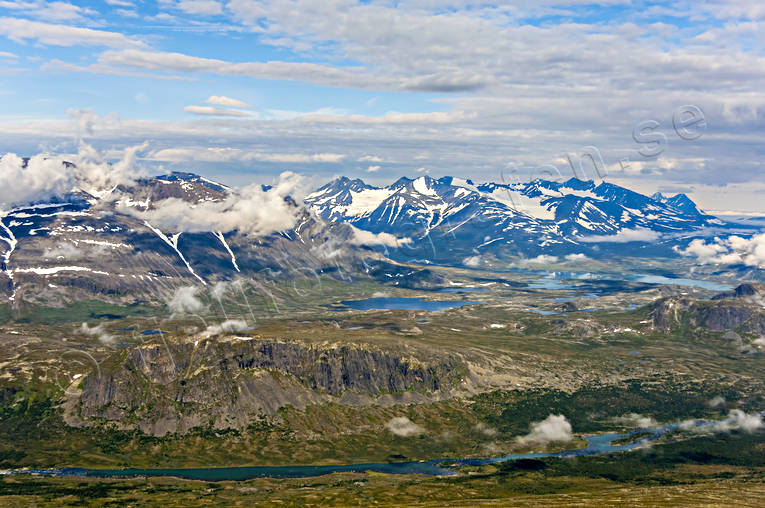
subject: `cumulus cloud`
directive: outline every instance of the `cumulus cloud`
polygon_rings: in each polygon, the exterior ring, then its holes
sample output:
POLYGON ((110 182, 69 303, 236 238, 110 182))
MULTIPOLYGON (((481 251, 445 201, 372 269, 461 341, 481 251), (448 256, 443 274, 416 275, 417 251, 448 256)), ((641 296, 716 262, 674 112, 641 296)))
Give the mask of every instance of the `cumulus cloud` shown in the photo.
POLYGON ((556 263, 560 260, 558 257, 550 255, 543 254, 533 258, 525 259, 519 261, 520 264, 551 264, 556 263))
POLYGON ((518 442, 523 445, 534 444, 544 444, 555 441, 570 441, 573 439, 572 426, 564 415, 551 415, 541 422, 536 422, 531 425, 531 431, 527 435, 516 438, 518 442))
POLYGON ((402 437, 410 437, 419 435, 425 432, 423 428, 416 424, 406 417, 394 417, 385 424, 385 425, 394 435, 402 437))
POLYGON ((464 259, 463 258, 462 264, 465 266, 473 268, 481 266, 482 260, 481 256, 477 255, 475 256, 471 256, 464 259))
POLYGON ((157 203, 154 209, 140 210, 124 205, 120 209, 143 219, 165 231, 194 233, 216 231, 224 232, 238 231, 243 234, 259 236, 285 230, 293 227, 301 210, 290 198, 301 198, 295 193, 302 192, 302 180, 300 176, 290 172, 281 173, 279 181, 271 188, 266 190, 260 184, 253 184, 231 192, 225 199, 218 201, 207 201, 199 203, 192 203, 176 198, 170 198, 157 203))
POLYGON ((224 333, 237 332, 246 330, 250 327, 245 320, 228 319, 217 325, 209 325, 202 333, 202 335, 208 337, 224 333))
POLYGON ((177 288, 170 299, 167 300, 166 304, 173 315, 191 314, 203 311, 205 307, 204 303, 198 297, 200 289, 194 286, 183 287, 177 288))
POLYGON ((643 429, 655 427, 657 423, 653 418, 634 413, 631 413, 615 418, 615 422, 629 427, 634 427, 643 429))
POLYGON ((379 245, 393 248, 397 248, 412 242, 412 241, 409 237, 401 238, 386 232, 376 234, 368 231, 359 229, 352 226, 353 236, 350 240, 350 243, 354 245, 360 245, 375 246, 379 245))
POLYGON ((729 412, 728 418, 712 425, 710 429, 715 432, 725 432, 733 430, 742 430, 748 433, 752 433, 759 429, 763 428, 763 419, 761 414, 748 414, 739 409, 734 409, 729 412))
POLYGON ((713 408, 723 407, 724 406, 726 401, 725 400, 722 396, 714 396, 709 402, 708 400, 708 405, 713 408))
POLYGON ((105 332, 103 325, 99 325, 90 327, 87 323, 83 322, 79 330, 81 334, 93 337, 97 337, 100 342, 107 344, 113 343, 115 341, 115 337, 105 332))
POLYGON ((652 242, 658 240, 661 236, 661 234, 647 229, 636 229, 632 230, 628 229, 624 229, 613 235, 597 235, 578 237, 576 240, 587 243, 598 243, 602 242, 617 243, 640 242, 652 242))
POLYGON ((585 254, 581 253, 573 253, 565 256, 566 261, 574 262, 585 261, 589 259, 585 254))
POLYGON ((184 111, 197 115, 212 116, 244 117, 252 116, 249 113, 235 110, 206 106, 190 105, 184 107, 184 111))
POLYGON ((3 184, 0 188, 0 205, 4 207, 46 199, 56 195, 61 195, 71 190, 74 184, 74 175, 64 167, 61 160, 48 158, 44 155, 38 155, 30 159, 25 165, 23 159, 15 154, 9 153, 0 157, 0 172, 3 176, 3 184))
POLYGON ((209 104, 214 104, 214 105, 230 107, 245 108, 250 108, 250 105, 243 101, 225 96, 217 96, 213 95, 208 98, 205 102, 209 104))
POLYGON ((26 160, 13 153, 8 153, 0 157, 0 173, 3 177, 3 184, 0 188, 0 207, 6 207, 51 199, 55 196, 62 196, 72 191, 81 190, 96 194, 109 190, 118 184, 130 182, 141 173, 136 167, 136 153, 145 148, 145 144, 127 148, 122 153, 122 159, 113 165, 105 159, 104 154, 85 143, 80 143, 78 153, 68 156, 39 154, 26 160))
POLYGON ((728 417, 723 420, 710 423, 706 423, 699 420, 689 420, 679 423, 679 429, 701 434, 707 434, 717 432, 727 432, 739 430, 749 433, 752 433, 765 427, 762 415, 757 413, 752 414, 748 414, 739 409, 734 409, 729 411, 728 417))
POLYGON ((218 281, 210 290, 211 295, 218 300, 221 300, 225 294, 229 291, 233 283, 230 283, 226 281, 218 281))
POLYGON ((374 173, 378 171, 382 167, 379 165, 371 165, 366 169, 367 173, 374 173))
POLYGON ((684 249, 675 248, 680 254, 691 257, 696 257, 699 263, 706 264, 719 264, 723 265, 740 264, 761 268, 765 268, 765 233, 746 238, 734 235, 724 239, 716 238, 709 242, 699 239, 694 240, 684 249))

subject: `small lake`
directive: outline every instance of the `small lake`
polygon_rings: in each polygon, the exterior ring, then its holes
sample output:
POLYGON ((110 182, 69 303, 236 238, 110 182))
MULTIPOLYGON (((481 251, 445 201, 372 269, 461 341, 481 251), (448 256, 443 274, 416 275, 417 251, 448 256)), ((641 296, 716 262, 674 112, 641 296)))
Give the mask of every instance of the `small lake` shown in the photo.
POLYGON ((478 304, 483 303, 478 301, 441 301, 427 300, 423 298, 385 297, 379 297, 360 300, 354 300, 342 301, 341 304, 351 309, 363 311, 374 310, 419 310, 433 312, 457 308, 468 305, 478 304))

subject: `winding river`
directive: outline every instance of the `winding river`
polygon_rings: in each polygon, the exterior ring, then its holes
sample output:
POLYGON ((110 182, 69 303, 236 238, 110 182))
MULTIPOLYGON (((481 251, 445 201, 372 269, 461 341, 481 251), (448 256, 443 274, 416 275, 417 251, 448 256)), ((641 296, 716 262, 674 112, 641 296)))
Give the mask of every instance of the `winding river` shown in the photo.
MULTIPOLYGON (((456 474, 454 470, 460 467, 484 465, 521 459, 555 457, 559 458, 595 455, 617 452, 624 452, 640 448, 681 427, 681 424, 668 424, 655 428, 637 430, 625 433, 607 433, 584 436, 588 446, 579 449, 560 452, 513 454, 494 458, 454 459, 442 458, 425 461, 390 463, 364 463, 345 465, 307 466, 272 466, 164 469, 97 469, 75 468, 40 469, 19 469, 3 471, 0 474, 30 474, 46 476, 73 477, 122 478, 135 477, 176 477, 186 479, 208 481, 241 481, 260 477, 283 478, 304 478, 344 472, 374 472, 392 474, 418 474, 447 476, 456 474), (648 432, 652 433, 624 444, 612 444, 616 441, 648 432)), ((683 427, 695 427, 699 429, 720 424, 720 421, 697 420, 684 423, 683 427)))

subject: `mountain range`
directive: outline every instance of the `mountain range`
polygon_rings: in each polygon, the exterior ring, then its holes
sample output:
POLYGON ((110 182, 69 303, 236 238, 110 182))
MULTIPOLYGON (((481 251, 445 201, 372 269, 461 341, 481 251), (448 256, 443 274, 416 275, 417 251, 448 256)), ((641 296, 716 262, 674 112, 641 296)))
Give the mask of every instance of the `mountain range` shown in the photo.
MULTIPOLYGON (((223 185, 191 173, 178 173, 139 179, 102 192, 74 189, 71 193, 1 213, 0 225, 0 291, 11 301, 73 301, 97 294, 113 299, 162 298, 181 285, 208 285, 242 276, 252 279, 310 273, 379 273, 380 267, 370 270, 369 262, 404 261, 432 264, 479 266, 481 258, 509 259, 517 257, 585 255, 592 258, 610 255, 676 255, 671 247, 708 229, 726 227, 722 221, 700 210, 685 194, 646 196, 616 185, 573 179, 562 183, 542 180, 519 184, 481 183, 450 177, 435 179, 425 176, 414 179, 402 178, 386 188, 371 186, 358 179, 338 178, 309 195, 302 206, 288 196, 282 197, 294 219, 292 227, 253 235, 232 227, 227 230, 188 230, 153 219, 168 204, 184 203, 178 216, 217 202, 224 208, 235 191, 223 185)), ((242 208, 234 202, 225 213, 242 208)), ((263 197, 274 190, 262 187, 263 197)), ((170 224, 184 224, 181 216, 170 224)))
POLYGON ((175 172, 168 175, 140 179, 102 193, 79 190, 42 202, 19 206, 0 215, 0 294, 15 305, 22 301, 47 303, 84 300, 95 295, 132 303, 137 298, 148 300, 164 300, 178 287, 192 285, 212 286, 219 281, 243 277, 253 280, 327 271, 333 272, 338 270, 337 245, 344 244, 342 263, 350 269, 359 257, 347 241, 354 234, 349 226, 325 221, 288 198, 287 203, 294 213, 294 225, 288 229, 255 236, 236 231, 180 231, 153 221, 154 212, 165 203, 183 203, 178 215, 206 203, 222 203, 232 192, 228 187, 193 174, 175 172))
POLYGON ((402 178, 386 188, 371 186, 358 179, 339 178, 319 189, 304 201, 322 217, 330 222, 343 222, 373 233, 385 232, 410 240, 391 252, 391 256, 437 263, 455 263, 470 256, 489 255, 493 257, 585 254, 596 255, 613 250, 616 243, 619 251, 656 252, 655 240, 662 236, 667 237, 660 248, 666 254, 671 254, 672 238, 694 235, 705 228, 725 226, 722 221, 700 210, 692 200, 682 193, 668 198, 658 193, 649 197, 611 183, 584 181, 573 178, 565 182, 538 180, 526 183, 475 183, 470 180, 447 177, 436 179, 424 176, 415 179, 402 178))

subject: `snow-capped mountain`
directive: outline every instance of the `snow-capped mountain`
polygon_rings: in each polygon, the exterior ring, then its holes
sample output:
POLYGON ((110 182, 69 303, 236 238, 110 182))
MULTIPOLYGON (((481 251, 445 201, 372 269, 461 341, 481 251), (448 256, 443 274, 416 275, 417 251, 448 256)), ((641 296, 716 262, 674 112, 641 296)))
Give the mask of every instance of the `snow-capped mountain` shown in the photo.
POLYGON ((376 233, 384 232, 416 240, 391 253, 395 257, 423 256, 434 262, 461 260, 466 256, 490 252, 500 255, 518 255, 561 254, 588 251, 603 237, 617 237, 623 231, 649 231, 656 234, 688 233, 722 222, 704 213, 684 194, 669 198, 659 195, 649 197, 613 184, 572 179, 562 183, 543 180, 510 184, 489 183, 477 184, 469 180, 447 177, 436 179, 425 176, 415 179, 402 178, 388 187, 373 187, 358 179, 338 178, 307 197, 306 203, 328 221, 349 223, 358 228, 376 233), (409 252, 414 246, 418 250, 417 254, 409 252))
POLYGON ((266 235, 247 236, 236 231, 180 232, 152 222, 151 214, 131 213, 155 210, 155 206, 172 199, 196 205, 206 202, 222 202, 231 190, 223 185, 190 173, 173 173, 168 175, 141 179, 101 193, 78 191, 40 203, 25 205, 0 213, 0 299, 13 303, 71 301, 95 296, 132 302, 135 298, 161 300, 178 287, 189 285, 211 285, 218 281, 244 276, 249 278, 289 276, 290 272, 298 271, 304 278, 311 271, 336 270, 338 261, 327 255, 338 252, 337 245, 344 245, 345 262, 352 263, 357 251, 345 241, 354 234, 349 225, 328 223, 292 201, 289 206, 294 208, 296 221, 291 228, 266 235))

